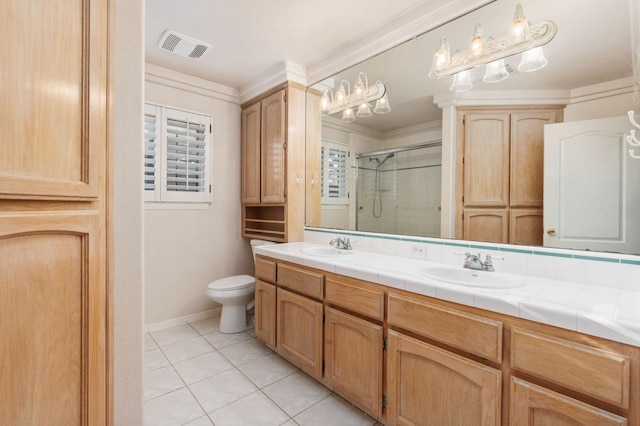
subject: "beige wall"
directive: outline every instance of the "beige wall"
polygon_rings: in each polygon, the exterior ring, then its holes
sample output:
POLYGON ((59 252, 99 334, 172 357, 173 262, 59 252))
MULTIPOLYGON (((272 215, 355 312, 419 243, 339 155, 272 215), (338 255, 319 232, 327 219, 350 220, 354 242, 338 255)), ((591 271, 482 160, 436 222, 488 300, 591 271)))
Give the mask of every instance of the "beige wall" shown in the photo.
POLYGON ((145 230, 145 324, 149 325, 201 313, 220 306, 205 297, 205 290, 209 282, 227 276, 238 274, 253 274, 252 258, 248 241, 240 236, 241 215, 240 202, 240 108, 235 90, 149 65, 145 82, 145 101, 212 115, 213 130, 212 136, 213 170, 212 203, 202 210, 146 209, 144 214, 145 230))
POLYGON ((142 382, 143 360, 143 244, 142 160, 143 110, 143 66, 144 0, 113 0, 111 7, 111 61, 112 79, 110 83, 112 110, 110 129, 112 184, 112 203, 113 263, 110 271, 113 288, 113 315, 114 331, 113 398, 114 402, 113 425, 120 426, 143 425, 143 391, 142 382))

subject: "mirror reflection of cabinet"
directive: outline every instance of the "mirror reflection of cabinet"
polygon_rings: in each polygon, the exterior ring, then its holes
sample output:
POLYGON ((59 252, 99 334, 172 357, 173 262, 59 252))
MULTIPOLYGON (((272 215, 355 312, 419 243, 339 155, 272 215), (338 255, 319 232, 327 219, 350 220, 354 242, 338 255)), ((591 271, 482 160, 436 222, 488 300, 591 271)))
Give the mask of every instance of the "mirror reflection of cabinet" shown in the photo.
POLYGON ((458 112, 458 130, 457 204, 458 212, 456 237, 468 240, 530 245, 542 245, 543 164, 544 125, 562 121, 562 109, 558 107, 510 107, 509 109, 489 108, 461 108, 458 112))
POLYGON ((241 198, 242 202, 242 233, 244 237, 265 239, 281 242, 302 240, 303 234, 304 206, 304 189, 303 180, 304 162, 305 96, 303 87, 290 83, 286 83, 243 105, 242 112, 241 158, 242 170, 241 198))

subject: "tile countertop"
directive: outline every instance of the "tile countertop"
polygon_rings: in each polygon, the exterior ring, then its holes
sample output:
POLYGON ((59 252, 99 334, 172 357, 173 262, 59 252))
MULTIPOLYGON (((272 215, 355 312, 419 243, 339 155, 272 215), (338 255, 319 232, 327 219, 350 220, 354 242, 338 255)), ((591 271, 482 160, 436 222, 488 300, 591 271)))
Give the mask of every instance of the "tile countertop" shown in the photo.
POLYGON ((640 293, 528 276, 519 276, 527 282, 523 287, 504 289, 478 288, 446 283, 424 277, 419 271, 429 266, 452 266, 438 263, 355 250, 353 255, 337 258, 304 255, 301 250, 308 247, 327 247, 314 244, 300 242, 255 247, 256 253, 265 256, 392 287, 435 298, 559 327, 640 347, 640 293))

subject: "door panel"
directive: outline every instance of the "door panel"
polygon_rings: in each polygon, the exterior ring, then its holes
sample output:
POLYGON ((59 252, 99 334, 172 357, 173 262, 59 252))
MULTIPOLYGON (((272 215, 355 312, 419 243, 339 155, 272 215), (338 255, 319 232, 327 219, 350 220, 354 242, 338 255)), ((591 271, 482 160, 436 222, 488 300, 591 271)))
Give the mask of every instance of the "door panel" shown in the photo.
POLYGON ((286 178, 286 159, 284 144, 286 142, 285 127, 285 90, 282 90, 262 100, 262 127, 261 150, 261 195, 262 203, 284 203, 285 199, 284 193, 286 178))
POLYGON ((261 173, 260 146, 261 112, 261 105, 259 102, 242 110, 242 135, 241 139, 242 161, 242 203, 249 204, 256 204, 260 203, 260 179, 261 173))
POLYGON ((97 216, 70 214, 56 215, 42 214, 18 216, 0 216, 3 227, 0 234, 0 334, 2 341, 0 348, 0 424, 15 425, 62 424, 71 425, 84 423, 92 416, 104 416, 105 380, 105 305, 104 270, 100 267, 101 255, 97 216))

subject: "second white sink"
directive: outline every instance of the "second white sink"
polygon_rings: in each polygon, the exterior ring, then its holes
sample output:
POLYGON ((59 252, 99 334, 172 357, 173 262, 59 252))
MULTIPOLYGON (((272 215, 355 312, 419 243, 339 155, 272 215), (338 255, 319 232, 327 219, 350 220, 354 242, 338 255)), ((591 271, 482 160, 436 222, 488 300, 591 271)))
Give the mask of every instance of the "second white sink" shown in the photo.
POLYGON ((460 268, 442 266, 425 267, 418 272, 424 277, 452 284, 480 288, 515 288, 524 286, 526 283, 522 277, 516 275, 460 268))
POLYGON ((321 246, 319 247, 308 247, 301 250, 301 253, 305 255, 321 257, 328 257, 332 258, 349 256, 353 255, 353 250, 347 250, 337 249, 333 247, 327 247, 321 246))

